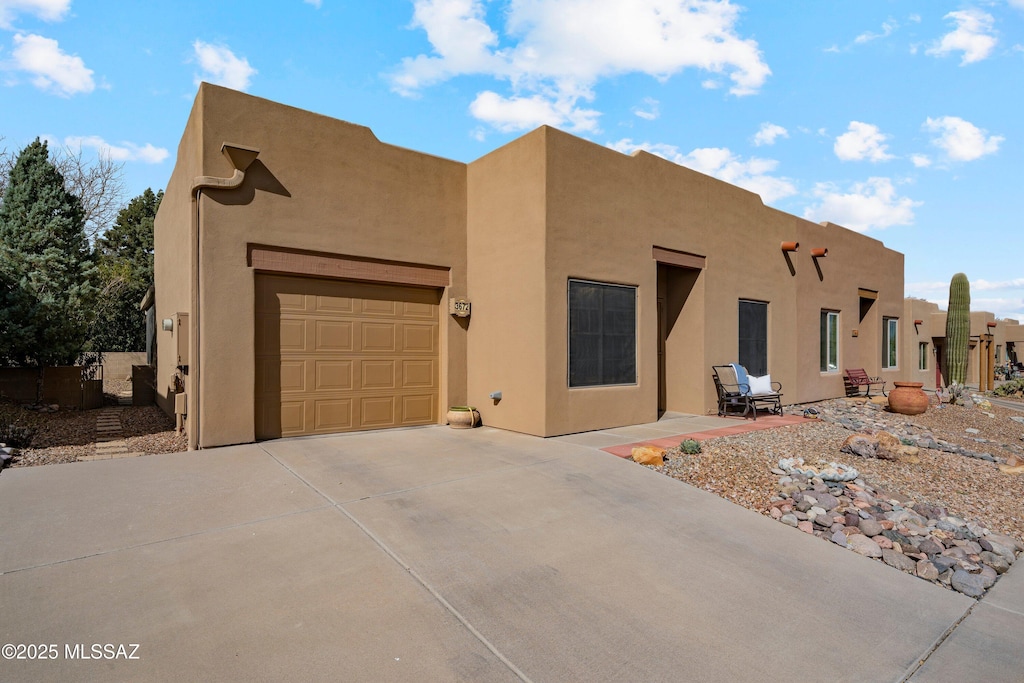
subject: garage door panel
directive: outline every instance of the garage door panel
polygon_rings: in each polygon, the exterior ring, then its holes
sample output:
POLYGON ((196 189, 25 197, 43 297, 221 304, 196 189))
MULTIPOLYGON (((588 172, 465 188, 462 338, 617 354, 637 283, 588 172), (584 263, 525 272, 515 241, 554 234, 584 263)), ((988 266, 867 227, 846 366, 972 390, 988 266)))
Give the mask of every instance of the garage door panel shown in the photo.
POLYGON ((423 395, 405 396, 401 397, 402 407, 401 413, 402 417, 401 424, 406 425, 412 425, 421 424, 432 419, 432 416, 436 414, 435 407, 435 396, 432 394, 423 395))
POLYGON ((280 391, 284 394, 287 393, 304 393, 307 389, 306 375, 307 373, 306 361, 298 360, 290 360, 286 361, 281 361, 279 365, 280 370, 278 374, 280 391))
POLYGON ((425 360, 402 360, 401 389, 437 389, 437 379, 436 365, 435 361, 431 359, 425 360))
POLYGON ((360 388, 378 390, 395 388, 395 360, 380 359, 382 360, 360 360, 360 388))
POLYGON ((415 324, 404 323, 402 330, 402 351, 412 353, 425 353, 434 354, 436 351, 436 327, 431 325, 415 324))
POLYGON ((436 319, 437 313, 436 306, 426 303, 402 302, 403 312, 402 317, 406 319, 418 319, 432 320, 436 319))
POLYGON ((307 427, 305 422, 306 406, 306 402, 302 400, 292 401, 281 400, 280 404, 279 419, 280 431, 281 435, 288 436, 302 434, 307 432, 307 427))
POLYGON ((327 296, 321 295, 315 297, 314 309, 317 313, 344 314, 351 314, 355 312, 355 301, 351 297, 335 296, 327 296))
POLYGON ((315 320, 316 338, 315 351, 328 351, 351 352, 355 350, 353 343, 353 329, 354 323, 350 321, 320 320, 315 320))
POLYGON ((354 360, 321 360, 313 361, 315 365, 315 391, 342 391, 354 389, 354 360))
POLYGON ((360 427, 365 428, 378 428, 395 426, 395 405, 396 401, 394 396, 373 396, 360 398, 360 427))
POLYGON ((275 347, 283 352, 288 351, 306 351, 306 323, 301 319, 281 319, 278 326, 277 345, 274 344, 274 336, 273 331, 270 331, 267 340, 271 345, 271 349, 275 347))
POLYGON ((394 323, 376 323, 364 322, 360 324, 361 336, 361 350, 365 352, 388 352, 392 353, 396 351, 396 331, 394 323))
POLYGON ((351 430, 354 424, 353 407, 353 401, 350 397, 341 399, 334 399, 316 400, 315 405, 315 423, 313 427, 313 432, 334 432, 351 430))
POLYGON ((256 276, 256 438, 337 432, 436 423, 438 415, 439 369, 438 346, 440 290, 262 274, 256 276))
POLYGON ((363 314, 369 316, 377 316, 396 317, 400 303, 393 300, 373 299, 362 299, 360 309, 363 314))

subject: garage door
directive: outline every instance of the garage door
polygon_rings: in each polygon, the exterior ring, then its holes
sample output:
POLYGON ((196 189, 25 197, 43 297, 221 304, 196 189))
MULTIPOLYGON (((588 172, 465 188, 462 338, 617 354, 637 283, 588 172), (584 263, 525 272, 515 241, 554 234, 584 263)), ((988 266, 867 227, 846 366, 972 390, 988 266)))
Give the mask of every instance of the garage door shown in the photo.
POLYGON ((437 422, 439 373, 438 330, 440 290, 259 274, 256 278, 256 435, 258 439, 430 424, 437 422))

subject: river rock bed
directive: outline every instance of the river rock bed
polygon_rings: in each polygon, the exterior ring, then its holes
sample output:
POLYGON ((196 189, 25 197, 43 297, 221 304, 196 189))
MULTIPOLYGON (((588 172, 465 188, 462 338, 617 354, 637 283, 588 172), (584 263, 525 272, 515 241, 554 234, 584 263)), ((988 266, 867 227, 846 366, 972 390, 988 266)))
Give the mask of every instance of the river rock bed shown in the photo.
POLYGON ((925 414, 911 417, 890 413, 881 405, 861 400, 836 399, 811 405, 786 407, 788 413, 802 414, 810 407, 818 419, 798 425, 762 430, 702 441, 702 453, 686 454, 677 448, 666 451, 664 463, 652 469, 769 516, 809 533, 953 590, 980 596, 1005 570, 999 557, 1010 567, 1024 547, 1024 475, 999 469, 1017 460, 1024 433, 1023 412, 995 406, 931 406, 925 414), (857 469, 860 477, 848 484, 788 475, 779 466, 780 459, 801 458, 809 465, 825 466, 832 461, 857 469), (840 451, 853 434, 877 438, 883 431, 896 436, 903 448, 896 459, 862 458, 840 451))
POLYGON ((1016 560, 1024 545, 1011 537, 995 533, 977 523, 952 515, 944 508, 916 502, 871 486, 862 479, 851 482, 826 482, 818 478, 808 478, 800 474, 788 475, 777 469, 774 474, 782 474, 778 481, 778 493, 772 500, 769 515, 780 522, 887 564, 892 567, 976 598, 981 596, 1016 560))

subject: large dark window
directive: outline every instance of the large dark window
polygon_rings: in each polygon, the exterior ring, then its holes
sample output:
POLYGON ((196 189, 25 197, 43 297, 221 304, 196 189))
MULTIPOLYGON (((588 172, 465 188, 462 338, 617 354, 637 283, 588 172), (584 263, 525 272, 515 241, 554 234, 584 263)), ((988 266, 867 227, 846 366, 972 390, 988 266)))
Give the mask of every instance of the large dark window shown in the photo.
POLYGON ((761 376, 768 374, 767 361, 767 315, 768 303, 762 302, 739 300, 739 350, 738 359, 750 375, 761 376))
POLYGON ((636 383, 636 288, 575 280, 569 280, 568 308, 569 312, 569 387, 579 387, 636 383))

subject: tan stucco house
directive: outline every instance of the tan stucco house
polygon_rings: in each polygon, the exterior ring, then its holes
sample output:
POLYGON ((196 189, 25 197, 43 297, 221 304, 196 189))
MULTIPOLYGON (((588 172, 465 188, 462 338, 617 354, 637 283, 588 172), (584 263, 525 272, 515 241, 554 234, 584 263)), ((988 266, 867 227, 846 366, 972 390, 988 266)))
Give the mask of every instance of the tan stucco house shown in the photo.
POLYGON ((548 127, 536 129, 468 165, 385 144, 366 128, 203 83, 195 100, 156 223, 156 308, 159 321, 157 386, 159 405, 182 416, 192 447, 207 447, 281 436, 442 423, 449 405, 474 404, 488 426, 547 436, 654 421, 663 410, 705 414, 717 410, 711 365, 738 361, 783 383, 786 404, 844 395, 842 369, 856 367, 890 381, 919 373, 905 350, 913 316, 931 319, 903 300, 903 255, 868 237, 832 224, 819 225, 765 206, 757 195, 644 152, 626 155, 548 127))

